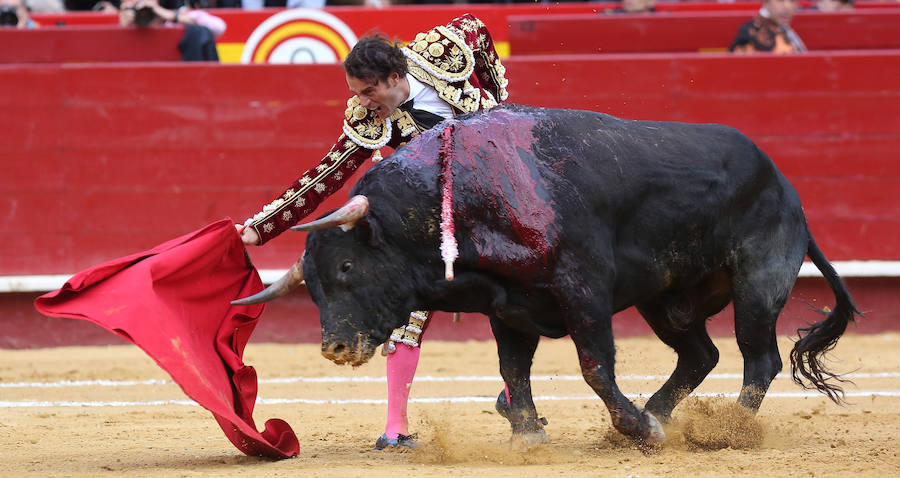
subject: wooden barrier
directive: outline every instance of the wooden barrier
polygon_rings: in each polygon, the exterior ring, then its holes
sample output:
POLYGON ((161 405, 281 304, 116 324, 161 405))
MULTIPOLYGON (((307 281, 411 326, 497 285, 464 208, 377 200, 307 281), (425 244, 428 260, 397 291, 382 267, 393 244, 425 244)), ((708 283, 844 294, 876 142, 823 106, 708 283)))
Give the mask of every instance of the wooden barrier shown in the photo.
POLYGON ((181 61, 181 54, 177 46, 184 33, 183 25, 160 28, 127 28, 116 26, 88 26, 76 29, 58 28, 42 28, 30 30, 0 29, 0 63, 54 63, 77 62, 135 62, 158 61, 181 61))
MULTIPOLYGON (((240 221, 269 201, 306 168, 318 161, 336 138, 348 94, 338 65, 213 65, 166 63, 158 64, 68 64, 0 65, 0 107, 0 143, 4 168, 0 180, 0 227, 8 236, 0 245, 0 275, 67 274, 152 246, 229 215, 240 221)), ((900 51, 810 53, 799 57, 677 54, 602 55, 508 58, 507 65, 512 102, 595 110, 627 118, 725 123, 743 130, 764 149, 798 189, 816 239, 830 260, 900 260, 900 117, 900 51)), ((2 294, 0 304, 4 324, 0 347, 73 344, 87 335, 108 337, 82 322, 42 318, 28 306, 35 294, 2 294)), ((257 340, 317 341, 316 311, 303 290, 268 310, 257 340)), ((895 301, 898 278, 851 278, 851 289, 875 330, 900 322, 895 301)), ((264 247, 249 249, 257 268, 284 269, 301 255, 305 235, 287 232, 264 247)), ((832 299, 821 279, 802 279, 781 332, 817 317, 806 310, 806 302, 831 305, 832 299)), ((484 318, 464 318, 464 326, 455 327, 442 315, 440 327, 429 330, 432 338, 487 338, 484 318)), ((646 333, 646 327, 632 310, 616 321, 616 334, 646 333)), ((340 205, 349 196, 347 188, 329 199, 320 211, 340 205)), ((718 318, 715 333, 730 334, 730 321, 718 318)))
MULTIPOLYGON (((32 303, 39 294, 33 293, 0 294, 0 348, 36 348, 79 345, 128 344, 125 340, 91 323, 78 320, 44 317, 34 310, 32 303)), ((253 334, 252 343, 318 343, 322 340, 318 309, 309 296, 305 288, 301 288, 267 305, 266 309, 253 334)), ((848 328, 848 333, 878 333, 888 330, 898 331, 900 320, 896 290, 900 282, 897 278, 844 278, 857 304, 867 312, 867 316, 848 328)), ((833 294, 823 279, 801 278, 797 282, 777 324, 776 332, 780 335, 796 335, 797 329, 821 318, 810 307, 834 306, 833 294)), ((488 318, 480 314, 463 314, 460 323, 453 323, 450 313, 437 312, 426 333, 425 350, 431 340, 492 340, 488 318)), ((616 338, 653 334, 651 330, 633 307, 613 316, 613 332, 616 338)), ((706 323, 711 336, 733 336, 734 329, 731 306, 706 323)))
MULTIPOLYGON (((4 174, 0 176, 0 229, 19 233, 19 239, 0 244, 0 275, 68 273, 151 246, 228 215, 243 221, 323 156, 338 135, 347 94, 338 65, 172 65, 80 65, 0 66, 0 90, 15 93, 0 96, 0 150, 4 151, 4 174)), ((743 131, 762 146, 800 191, 814 233, 831 260, 900 259, 900 168, 900 91, 894 79, 900 77, 900 52, 808 54, 801 57, 710 55, 598 55, 557 58, 510 58, 507 62, 512 102, 593 110, 627 118, 726 123, 743 131)), ((284 268, 300 255, 304 234, 288 233, 252 253, 258 268, 284 268)), ((345 190, 330 198, 325 207, 336 207, 348 197, 345 190)))
MULTIPOLYGON (((509 16, 509 32, 510 52, 514 55, 548 55, 602 53, 687 52, 726 51, 740 26, 753 17, 751 12, 680 12, 649 14, 594 15, 588 14, 509 16)), ((791 24, 810 50, 887 49, 900 49, 900 9, 871 9, 837 13, 801 11, 795 17, 791 24)))

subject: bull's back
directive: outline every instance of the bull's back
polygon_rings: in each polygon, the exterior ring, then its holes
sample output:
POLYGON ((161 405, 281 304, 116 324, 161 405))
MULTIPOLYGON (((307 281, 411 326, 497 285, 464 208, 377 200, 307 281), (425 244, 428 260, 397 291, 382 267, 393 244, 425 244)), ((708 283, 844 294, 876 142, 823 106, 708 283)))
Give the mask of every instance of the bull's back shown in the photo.
POLYGON ((457 142, 491 146, 474 148, 478 160, 462 164, 463 181, 479 183, 487 193, 480 195, 486 204, 495 201, 494 195, 546 203, 558 214, 570 214, 584 221, 586 215, 597 221, 621 228, 643 211, 656 227, 668 221, 652 211, 671 211, 665 215, 674 226, 680 219, 717 216, 724 207, 735 206, 768 189, 782 190, 790 187, 772 162, 743 134, 732 128, 720 125, 626 120, 595 112, 514 106, 501 106, 491 112, 462 118, 454 133, 457 142), (527 190, 536 190, 535 196, 516 198, 527 190))
MULTIPOLYGON (((746 221, 765 219, 750 217, 748 204, 758 203, 760 195, 771 191, 775 207, 780 204, 799 210, 799 199, 772 163, 744 134, 726 126, 625 120, 596 112, 503 105, 490 111, 460 117, 426 131, 392 156, 392 161, 374 168, 372 172, 384 168, 383 175, 400 175, 417 193, 410 196, 433 206, 440 202, 440 174, 447 163, 452 166, 454 186, 454 212, 460 237, 470 238, 482 264, 525 276, 552 266, 561 248, 578 249, 590 259, 603 259, 603 247, 614 249, 612 253, 634 256, 636 261, 650 260, 642 251, 681 246, 695 249, 706 244, 659 244, 695 230, 693 241, 709 242, 711 248, 724 251, 732 245, 729 236, 746 221), (449 148, 440 135, 447 126, 453 126, 449 148)), ((396 190, 396 186, 378 185, 369 189, 396 190)), ((765 208, 756 208, 758 214, 765 214, 765 208)))

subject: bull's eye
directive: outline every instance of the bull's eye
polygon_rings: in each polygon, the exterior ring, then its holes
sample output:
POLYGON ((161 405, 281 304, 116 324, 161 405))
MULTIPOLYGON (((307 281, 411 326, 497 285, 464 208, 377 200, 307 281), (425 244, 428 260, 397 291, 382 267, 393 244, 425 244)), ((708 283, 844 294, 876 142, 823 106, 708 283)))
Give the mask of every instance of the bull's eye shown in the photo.
POLYGON ((345 274, 349 272, 352 268, 352 262, 350 261, 344 261, 340 266, 340 272, 345 274))

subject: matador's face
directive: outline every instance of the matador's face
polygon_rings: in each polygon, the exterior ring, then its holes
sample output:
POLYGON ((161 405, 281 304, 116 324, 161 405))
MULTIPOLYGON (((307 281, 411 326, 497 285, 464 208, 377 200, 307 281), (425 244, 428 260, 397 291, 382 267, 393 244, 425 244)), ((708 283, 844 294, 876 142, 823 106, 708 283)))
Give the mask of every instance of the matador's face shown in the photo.
POLYGON ((385 81, 369 78, 364 79, 346 75, 347 84, 351 92, 358 96, 362 106, 377 113, 380 118, 387 118, 408 96, 409 92, 408 83, 395 72, 390 74, 385 81), (403 84, 407 85, 405 89, 403 84))

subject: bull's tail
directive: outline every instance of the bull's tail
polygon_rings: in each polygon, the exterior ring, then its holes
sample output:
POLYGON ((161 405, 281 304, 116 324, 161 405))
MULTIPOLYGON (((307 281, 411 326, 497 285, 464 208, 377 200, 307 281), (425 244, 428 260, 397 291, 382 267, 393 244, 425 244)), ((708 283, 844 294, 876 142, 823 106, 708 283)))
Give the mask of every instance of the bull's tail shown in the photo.
POLYGON ((826 318, 805 328, 798 329, 799 337, 790 354, 792 377, 795 382, 807 389, 817 389, 836 403, 841 403, 844 389, 826 380, 832 379, 842 382, 846 381, 838 375, 827 370, 823 363, 823 357, 828 351, 832 350, 850 322, 855 320, 855 316, 861 314, 854 303, 844 283, 817 245, 810 233, 807 254, 828 282, 836 298, 836 304, 833 310, 824 309, 826 318), (804 377, 810 384, 803 382, 804 377))

